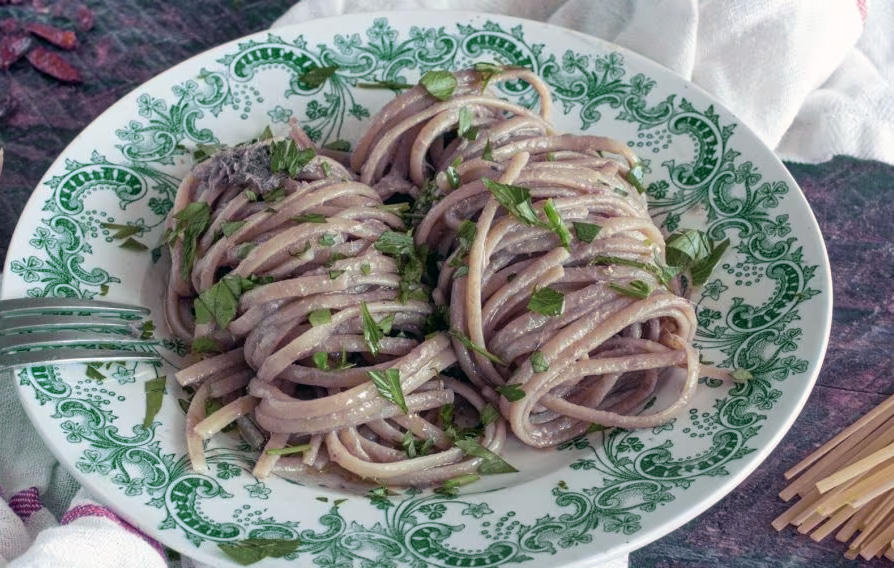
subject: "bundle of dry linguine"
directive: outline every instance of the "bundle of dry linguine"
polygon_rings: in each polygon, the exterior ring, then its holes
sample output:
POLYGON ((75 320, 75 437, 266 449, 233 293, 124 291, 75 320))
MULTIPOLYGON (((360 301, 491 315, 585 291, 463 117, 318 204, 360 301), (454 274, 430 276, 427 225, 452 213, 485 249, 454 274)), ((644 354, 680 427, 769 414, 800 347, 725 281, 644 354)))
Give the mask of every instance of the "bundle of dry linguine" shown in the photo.
POLYGON ((816 542, 834 533, 839 542, 851 541, 845 556, 850 559, 860 556, 867 560, 882 556, 894 561, 894 453, 894 397, 893 395, 785 473, 785 478, 792 481, 780 494, 781 498, 788 501, 797 496, 801 499, 771 523, 779 531, 790 524, 796 526, 800 533, 809 535, 816 542))

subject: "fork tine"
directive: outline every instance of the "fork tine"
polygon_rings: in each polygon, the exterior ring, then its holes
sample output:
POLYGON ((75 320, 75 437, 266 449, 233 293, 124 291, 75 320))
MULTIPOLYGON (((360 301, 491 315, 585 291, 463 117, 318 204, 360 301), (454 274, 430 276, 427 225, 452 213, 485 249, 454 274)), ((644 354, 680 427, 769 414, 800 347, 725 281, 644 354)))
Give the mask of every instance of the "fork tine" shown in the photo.
POLYGON ((0 357, 0 370, 10 369, 20 366, 25 366, 45 363, 49 364, 68 363, 87 363, 105 361, 151 361, 160 359, 159 355, 155 353, 123 350, 108 350, 81 348, 62 348, 58 349, 49 349, 16 353, 0 357))
POLYGON ((0 300, 0 317, 15 316, 30 314, 38 314, 56 311, 71 311, 97 313, 116 314, 148 315, 150 310, 144 307, 114 302, 91 300, 76 298, 20 298, 8 300, 0 300))
POLYGON ((81 329, 85 328, 111 330, 123 330, 128 331, 133 330, 140 320, 125 320, 116 318, 83 316, 55 316, 41 315, 39 316, 25 316, 9 318, 0 318, 0 335, 25 331, 52 329, 81 329))
POLYGON ((0 353, 20 349, 28 349, 40 347, 52 347, 70 345, 113 345, 117 346, 128 345, 143 345, 147 346, 158 344, 158 340, 149 340, 138 337, 79 331, 66 331, 64 332, 40 332, 0 336, 0 353))

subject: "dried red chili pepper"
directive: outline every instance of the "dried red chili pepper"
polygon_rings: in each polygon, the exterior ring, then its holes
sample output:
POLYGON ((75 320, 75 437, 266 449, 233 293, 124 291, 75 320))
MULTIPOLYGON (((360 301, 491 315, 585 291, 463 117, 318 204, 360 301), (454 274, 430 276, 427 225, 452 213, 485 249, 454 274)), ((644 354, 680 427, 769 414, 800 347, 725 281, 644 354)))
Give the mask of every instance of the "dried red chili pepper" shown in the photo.
POLYGON ((27 54, 28 61, 38 70, 60 81, 72 83, 79 83, 83 81, 80 72, 66 60, 59 55, 39 46, 27 54))
POLYGON ((16 20, 12 18, 6 18, 0 21, 0 32, 7 34, 15 33, 21 29, 21 24, 16 20))
POLYGON ((75 33, 68 30, 64 30, 47 25, 38 23, 29 23, 26 27, 27 31, 46 40, 56 46, 68 50, 74 50, 77 46, 77 37, 75 33))
POLYGON ((75 14, 75 21, 79 31, 84 32, 88 31, 93 28, 94 22, 94 13, 85 4, 78 4, 75 14))
POLYGON ((22 34, 5 36, 0 41, 0 70, 7 70, 14 63, 18 60, 30 49, 32 41, 29 36, 22 34))

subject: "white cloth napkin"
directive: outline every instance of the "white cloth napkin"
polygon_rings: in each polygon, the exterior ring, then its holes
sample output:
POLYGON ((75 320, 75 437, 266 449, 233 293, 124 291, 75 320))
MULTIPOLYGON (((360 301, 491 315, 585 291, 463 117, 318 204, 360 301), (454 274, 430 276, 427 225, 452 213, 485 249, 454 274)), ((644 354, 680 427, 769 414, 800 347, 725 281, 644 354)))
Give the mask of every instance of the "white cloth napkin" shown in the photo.
POLYGON ((815 163, 840 155, 894 162, 894 0, 842 0, 599 0, 302 0, 275 23, 275 27, 343 13, 423 8, 465 10, 503 14, 548 22, 600 37, 637 52, 661 64, 711 93, 757 133, 784 160, 815 163))

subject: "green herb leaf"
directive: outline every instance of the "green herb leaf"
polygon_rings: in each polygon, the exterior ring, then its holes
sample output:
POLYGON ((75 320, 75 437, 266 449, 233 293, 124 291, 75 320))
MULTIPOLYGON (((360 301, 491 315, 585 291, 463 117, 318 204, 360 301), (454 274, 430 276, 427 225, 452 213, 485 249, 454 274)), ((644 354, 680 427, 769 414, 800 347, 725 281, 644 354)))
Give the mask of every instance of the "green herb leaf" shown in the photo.
POLYGON ((472 483, 480 479, 481 476, 476 474, 466 474, 444 481, 441 486, 432 490, 437 494, 449 497, 457 496, 459 487, 472 483))
POLYGON ((420 440, 415 439, 414 433, 408 429, 404 434, 401 441, 401 445, 405 452, 408 458, 412 459, 418 456, 423 456, 429 453, 434 444, 434 439, 420 440))
POLYGON ((131 237, 129 237, 119 245, 119 248, 135 251, 143 251, 148 250, 148 247, 144 244, 136 240, 131 237))
POLYGON ((221 330, 225 330, 227 325, 233 320, 237 312, 239 299, 243 293, 254 288, 256 284, 252 280, 233 274, 228 274, 210 288, 200 293, 199 297, 194 301, 194 306, 197 324, 203 324, 208 323, 213 319, 221 330))
POLYGON ((134 225, 125 225, 109 223, 101 223, 101 227, 116 232, 110 236, 114 239, 123 239, 137 234, 141 232, 141 227, 134 225))
POLYGON ((629 183, 635 187, 639 194, 645 193, 645 188, 643 183, 644 171, 641 163, 637 162, 628 172, 626 178, 629 183))
POLYGON ((710 255, 712 248, 711 241, 704 232, 694 229, 684 229, 669 236, 666 241, 666 261, 669 266, 680 268, 684 270, 705 259, 710 255))
POLYGON ((466 348, 482 355, 492 362, 502 366, 508 366, 506 362, 496 355, 490 352, 485 348, 475 343, 468 337, 460 332, 454 330, 450 330, 449 335, 459 340, 466 348))
POLYGON ((565 304, 565 299, 564 294, 549 287, 540 287, 535 289, 526 307, 531 311, 546 316, 556 316, 560 315, 564 312, 565 304))
POLYGON ((500 415, 494 406, 488 403, 483 406, 480 412, 480 418, 482 425, 486 426, 490 424, 494 423, 499 419, 500 415))
POLYGON ((494 160, 493 156, 493 152, 490 139, 488 139, 483 150, 481 158, 487 161, 492 161, 494 160))
POLYGON ((462 137, 470 141, 476 140, 478 135, 478 128, 473 126, 474 114, 469 107, 463 106, 459 111, 457 132, 458 136, 462 137))
POLYGON ((719 244, 715 246, 713 242, 711 243, 712 249, 708 257, 701 261, 694 264, 690 269, 690 273, 693 286, 701 286, 705 284, 716 266, 730 245, 730 240, 726 239, 719 244))
POLYGON ((316 213, 306 213, 300 215, 291 217, 290 220, 296 224, 307 223, 313 223, 322 224, 327 222, 327 219, 324 215, 316 213))
POLYGON ((294 178, 315 156, 315 151, 311 148, 299 150, 293 139, 272 142, 270 146, 271 156, 271 170, 273 173, 282 172, 287 172, 289 176, 294 178))
POLYGON ((530 358, 530 363, 531 361, 533 371, 539 373, 545 372, 549 370, 549 364, 546 359, 543 353, 539 350, 533 352, 530 358))
MULTIPOLYGON (((273 203, 280 201, 286 197, 285 189, 280 187, 262 194, 262 198, 264 202, 273 203)), ((271 212, 275 212, 275 209, 271 212)))
POLYGON ((366 89, 384 89, 401 90, 413 88, 413 85, 395 81, 375 81, 373 82, 358 82, 356 85, 357 88, 366 89))
POLYGON ((493 180, 486 178, 482 178, 482 181, 487 188, 494 196, 498 202, 520 221, 524 224, 530 226, 539 226, 541 223, 535 212, 531 201, 530 190, 524 187, 499 183, 493 180))
POLYGON ((181 280, 187 280, 195 259, 196 250, 198 239, 210 227, 211 217, 210 208, 207 202, 195 202, 188 205, 173 216, 176 220, 174 230, 170 236, 170 240, 182 239, 182 257, 180 269, 181 280))
POLYGON ((283 456, 292 455, 298 453, 303 453, 311 448, 310 444, 304 444, 297 446, 287 447, 270 449, 265 452, 267 455, 278 456, 283 456))
POLYGON ((317 326, 326 324, 331 322, 331 313, 329 309, 324 308, 309 312, 308 316, 308 320, 312 326, 317 326))
POLYGON ((163 399, 165 393, 166 377, 162 376, 145 382, 145 388, 146 399, 145 412, 145 416, 142 424, 144 428, 148 429, 161 407, 163 399))
POLYGON ((597 423, 593 423, 586 429, 585 434, 588 434, 606 430, 610 428, 597 423))
POLYGON ((439 416, 441 423, 443 429, 445 429, 453 424, 455 408, 455 405, 451 403, 443 406, 439 409, 439 416))
POLYGON ((208 159, 225 148, 225 146, 221 144, 203 144, 197 144, 196 149, 193 153, 193 157, 196 163, 200 163, 208 159))
POLYGON ((362 275, 367 276, 371 274, 371 265, 368 263, 365 263, 361 264, 360 268, 362 275))
POLYGON ((508 384, 496 387, 496 391, 510 402, 515 402, 526 397, 526 393, 521 386, 521 385, 512 383, 514 384, 508 384))
POLYGON ((243 191, 243 195, 249 203, 250 202, 257 202, 259 198, 258 194, 255 191, 247 189, 243 191))
POLYGON ((194 339, 192 343, 191 350, 194 353, 209 353, 222 352, 222 348, 211 337, 203 336, 194 339))
POLYGON ((345 152, 349 152, 351 149, 351 143, 346 140, 338 139, 323 145, 323 148, 335 151, 345 152))
POLYGON ((264 141, 270 139, 274 137, 271 127, 268 124, 255 141, 264 141))
POLYGON ((312 357, 312 359, 316 367, 320 370, 328 370, 330 369, 328 353, 324 352, 315 352, 312 357))
POLYGON ((247 566, 269 557, 276 558, 281 558, 296 551, 300 545, 300 541, 296 539, 288 540, 280 539, 250 538, 245 540, 221 543, 217 544, 222 552, 239 565, 247 566))
POLYGON ((335 236, 329 233, 325 233, 318 239, 318 243, 323 246, 333 246, 335 243, 335 236))
POLYGON ((332 175, 330 163, 326 161, 321 161, 321 168, 323 172, 324 176, 329 177, 332 175))
POLYGON ((486 89, 491 79, 496 75, 502 73, 503 68, 493 63, 483 62, 477 62, 473 65, 473 69, 478 72, 482 91, 486 89))
POLYGON ((614 189, 613 187, 613 192, 623 197, 627 197, 629 196, 629 192, 621 188, 615 187, 614 189))
POLYGON ((328 273, 330 280, 334 280, 338 278, 346 272, 345 270, 329 270, 328 273))
POLYGON ((221 230, 225 237, 229 237, 236 232, 243 226, 245 225, 247 221, 244 220, 240 221, 226 221, 221 224, 221 230))
MULTIPOLYGON (((459 245, 453 255, 448 265, 452 267, 459 267, 464 265, 467 255, 471 248, 477 234, 477 227, 475 223, 468 220, 463 220, 458 229, 457 237, 459 245)), ((453 278, 458 278, 462 276, 455 273, 453 278)))
POLYGON ((145 320, 140 327, 141 332, 140 337, 143 339, 147 339, 151 338, 156 328, 154 322, 151 320, 145 320))
POLYGON ((570 251, 571 245, 571 234, 560 215, 551 198, 545 202, 543 209, 548 221, 549 228, 556 233, 563 247, 570 251))
POLYGON ((586 243, 591 243, 598 235, 602 228, 600 225, 584 222, 573 221, 572 224, 576 235, 579 240, 586 243))
POLYGON ((741 368, 737 368, 730 372, 730 377, 736 382, 744 383, 749 381, 753 379, 753 374, 746 369, 741 368))
POLYGON ((483 459, 478 468, 478 472, 482 474, 496 474, 517 472, 518 470, 509 464, 499 456, 483 446, 474 440, 455 440, 455 445, 461 449, 465 455, 483 459))
POLYGON ((88 379, 100 381, 106 379, 106 376, 101 373, 96 366, 88 363, 86 367, 86 376, 88 379))
POLYGON ((403 254, 409 255, 414 253, 414 242, 411 234, 392 231, 384 231, 377 239, 374 245, 377 250, 386 254, 393 256, 397 256, 403 254))
POLYGON ((109 286, 106 284, 101 284, 100 287, 99 296, 105 296, 108 294, 109 290, 109 286))
POLYGON ((349 499, 343 498, 339 499, 337 499, 333 500, 333 504, 336 508, 337 507, 341 505, 347 501, 349 499))
POLYGON ((451 189, 458 189, 462 184, 461 179, 456 169, 451 165, 446 168, 444 172, 451 189))
POLYGON ((453 275, 453 279, 458 279, 463 277, 467 275, 469 271, 469 267, 464 264, 456 269, 453 275))
POLYGON ((235 247, 234 252, 236 258, 241 259, 245 259, 249 254, 253 250, 258 247, 258 243, 254 242, 245 242, 241 243, 235 247))
POLYGON ((559 480, 557 484, 557 487, 562 490, 567 490, 568 488, 567 482, 563 480, 559 480))
POLYGON ((395 368, 391 368, 384 370, 375 370, 367 371, 367 374, 375 385, 380 395, 383 398, 395 404, 406 414, 408 414, 408 409, 402 389, 400 379, 400 370, 395 368))
POLYGON ((374 357, 378 356, 380 350, 379 343, 384 337, 384 334, 377 323, 373 318, 365 302, 360 302, 361 319, 361 323, 365 342, 372 356, 374 357))
POLYGON ((654 289, 649 284, 641 280, 634 280, 625 285, 613 282, 609 283, 609 288, 620 294, 639 299, 647 299, 654 289))
POLYGON ((453 94, 457 85, 457 81, 455 77, 451 72, 442 70, 432 70, 424 74, 419 82, 426 90, 429 94, 438 99, 444 101, 450 98, 453 94))
POLYGON ((298 80, 311 88, 317 88, 321 86, 331 77, 332 77, 339 68, 337 65, 330 66, 316 67, 309 70, 300 76, 298 80))

